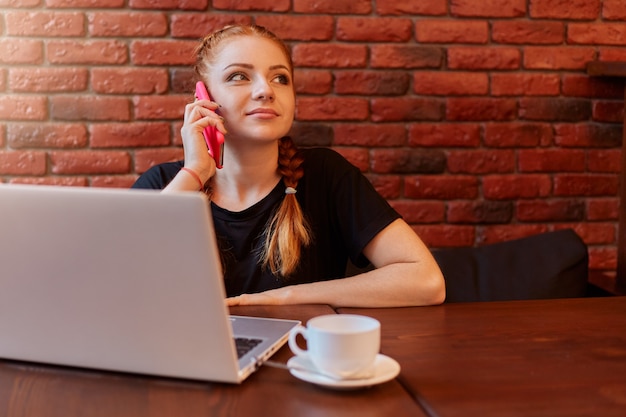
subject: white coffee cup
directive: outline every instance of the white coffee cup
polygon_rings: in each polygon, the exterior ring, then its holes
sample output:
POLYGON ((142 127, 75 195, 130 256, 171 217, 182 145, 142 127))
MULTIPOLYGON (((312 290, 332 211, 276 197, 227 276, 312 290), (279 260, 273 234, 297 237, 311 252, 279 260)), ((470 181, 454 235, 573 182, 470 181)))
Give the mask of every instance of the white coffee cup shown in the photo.
POLYGON ((347 314, 332 314, 315 317, 307 322, 306 327, 299 326, 291 330, 289 338, 289 347, 294 354, 312 363, 318 372, 336 378, 350 378, 372 366, 380 349, 380 324, 378 320, 367 316, 347 314), (300 348, 295 340, 299 334, 306 339, 307 350, 300 348))

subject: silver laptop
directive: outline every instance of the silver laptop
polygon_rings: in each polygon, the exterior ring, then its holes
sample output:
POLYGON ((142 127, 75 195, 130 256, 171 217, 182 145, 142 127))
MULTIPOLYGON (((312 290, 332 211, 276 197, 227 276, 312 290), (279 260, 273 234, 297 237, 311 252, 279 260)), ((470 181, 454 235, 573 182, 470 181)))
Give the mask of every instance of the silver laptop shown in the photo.
POLYGON ((207 199, 199 193, 165 194, 155 191, 2 184, 0 188, 0 358, 190 379, 240 383, 286 341, 290 330, 299 321, 229 316, 225 301, 222 270, 207 199), (235 338, 248 339, 254 347, 250 352, 238 356, 235 338))

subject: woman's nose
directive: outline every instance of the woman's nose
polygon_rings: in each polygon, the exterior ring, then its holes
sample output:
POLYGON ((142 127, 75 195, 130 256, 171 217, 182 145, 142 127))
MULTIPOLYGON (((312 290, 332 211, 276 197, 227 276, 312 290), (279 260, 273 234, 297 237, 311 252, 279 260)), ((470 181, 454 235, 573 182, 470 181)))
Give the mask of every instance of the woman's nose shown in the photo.
POLYGON ((274 93, 272 88, 270 84, 265 80, 257 80, 255 83, 253 93, 253 98, 257 100, 274 100, 274 93))

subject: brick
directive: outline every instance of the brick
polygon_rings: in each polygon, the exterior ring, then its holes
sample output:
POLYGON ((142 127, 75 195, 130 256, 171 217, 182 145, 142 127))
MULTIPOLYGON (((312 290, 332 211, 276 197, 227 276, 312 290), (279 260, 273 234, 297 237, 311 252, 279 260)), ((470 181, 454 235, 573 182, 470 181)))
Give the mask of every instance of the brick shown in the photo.
POLYGON ((459 95, 486 95, 489 91, 489 83, 488 74, 481 72, 472 72, 456 71, 452 72, 430 71, 416 71, 413 76, 413 80, 414 92, 418 94, 450 96, 459 95))
POLYGON ((601 0, 530 0, 529 10, 531 18, 570 19, 593 20, 599 17, 601 0))
POLYGON ((181 147, 183 146, 182 136, 181 135, 181 130, 183 125, 183 121, 182 119, 180 120, 175 120, 170 123, 173 127, 173 145, 181 147))
POLYGON ((592 173, 621 173, 622 155, 621 149, 591 149, 586 151, 587 153, 587 170, 592 173))
POLYGON ((494 21, 491 26, 492 38, 494 42, 507 44, 561 44, 564 40, 565 27, 563 22, 537 21, 530 21, 521 20, 517 21, 494 21))
POLYGON ((574 223, 570 223, 558 224, 554 226, 555 231, 566 228, 572 228, 584 241, 588 245, 608 244, 615 243, 616 239, 616 224, 593 222, 595 223, 585 223, 578 222, 574 223))
POLYGON ((485 125, 484 144, 490 147, 510 147, 519 148, 543 146, 547 146, 553 143, 553 136, 552 127, 548 124, 512 122, 514 123, 488 123, 485 125))
POLYGON ((337 94, 376 95, 403 95, 408 91, 410 83, 410 75, 406 73, 400 73, 388 71, 335 71, 334 89, 337 94))
POLYGON ((13 36, 34 36, 57 37, 76 37, 85 35, 85 19, 83 13, 71 12, 10 11, 5 13, 6 34, 13 36))
POLYGON ((169 96, 138 96, 133 98, 134 112, 134 116, 136 120, 175 119, 183 119, 185 106, 192 101, 191 95, 171 95, 169 96))
POLYGON ((607 101, 598 101, 593 103, 592 108, 592 120, 599 122, 603 122, 618 123, 623 122, 624 118, 624 102, 622 101, 617 102, 607 101))
POLYGON ((46 54, 50 63, 57 64, 123 64, 127 62, 127 57, 128 53, 126 45, 122 42, 115 40, 59 40, 57 41, 48 41, 46 48, 46 54))
POLYGON ((531 120, 560 121, 567 121, 571 122, 587 120, 591 117, 591 104, 588 100, 564 98, 536 98, 521 98, 519 104, 520 107, 519 112, 520 118, 531 120))
POLYGON ((568 43, 575 44, 610 45, 626 45, 626 24, 622 23, 611 23, 603 22, 600 24, 594 24, 572 23, 568 25, 567 39, 568 43))
POLYGON ((228 25, 235 24, 248 24, 253 21, 249 16, 232 14, 198 13, 178 13, 170 15, 170 33, 173 38, 191 38, 197 40, 202 38, 207 35, 228 25))
POLYGON ((398 98, 376 98, 371 100, 371 110, 372 112, 371 119, 376 122, 390 122, 405 121, 428 120, 441 120, 444 115, 444 105, 442 101, 435 99, 423 99, 407 97, 400 97, 398 98))
MULTIPOLYGON (((159 0, 156 4, 154 0, 129 0, 129 6, 134 9, 155 9, 153 8, 172 10, 170 9, 185 10, 206 10, 208 6, 208 0, 159 0)), ((213 1, 213 7, 217 8, 216 1, 213 1)))
POLYGON ((536 96, 540 95, 545 96, 555 96, 560 94, 560 87, 561 81, 558 74, 517 73, 493 73, 491 76, 491 94, 494 96, 536 96))
POLYGON ((352 164, 358 168, 362 172, 366 172, 369 167, 369 154, 367 149, 359 148, 333 148, 352 164))
POLYGON ((33 7, 41 5, 40 4, 41 0, 0 0, 0 7, 23 8, 29 8, 33 7))
POLYGON ((467 121, 493 121, 497 120, 502 121, 515 119, 517 112, 517 104, 515 100, 509 99, 481 98, 466 98, 462 97, 458 98, 452 97, 447 99, 446 116, 446 120, 467 121))
POLYGON ((167 69, 153 68, 132 68, 110 68, 92 68, 91 73, 91 84, 94 92, 101 94, 162 94, 167 92, 169 84, 167 69))
POLYGON ((604 0, 602 3, 602 18, 609 20, 626 20, 626 3, 621 0, 604 0))
POLYGON ((450 0, 450 11, 453 16, 464 17, 520 17, 526 15, 526 0, 483 0, 479 1, 471 0, 450 0))
POLYGON ((47 98, 44 96, 36 96, 4 95, 0 95, 0 119, 13 120, 42 120, 46 119, 48 115, 47 104, 47 98))
POLYGON ((403 199, 403 200, 390 201, 391 206, 399 213, 408 224, 420 224, 439 223, 445 221, 445 204, 440 201, 423 201, 407 200, 403 199))
POLYGON ((11 147, 16 149, 29 148, 81 148, 87 146, 87 131, 84 125, 80 124, 58 123, 14 123, 7 126, 7 134, 8 142, 11 147))
POLYGON ((354 124, 346 124, 342 123, 334 126, 334 145, 345 146, 382 147, 395 147, 407 145, 407 133, 405 127, 400 124, 366 124, 362 123, 354 124))
POLYGON ((554 196, 613 196, 617 194, 619 186, 618 176, 614 175, 598 174, 594 175, 584 174, 563 174, 555 176, 554 183, 554 196))
POLYGON ((136 65, 193 65, 195 62, 194 50, 199 43, 196 41, 166 40, 149 40, 145 41, 132 41, 130 48, 130 52, 131 62, 136 65))
MULTIPOLYGON (((293 123, 288 135, 292 137, 297 146, 306 147, 320 146, 329 147, 334 143, 334 134, 331 125, 314 122, 307 123, 299 122, 293 123)), ((180 132, 180 128, 175 129, 176 133, 180 132)), ((180 142, 182 146, 182 139, 180 142)))
POLYGON ((170 125, 167 123, 114 123, 110 124, 95 124, 90 127, 91 148, 117 148, 136 147, 159 146, 165 146, 170 145, 170 125))
POLYGON ((363 45, 334 45, 323 43, 297 43, 292 50, 293 60, 295 66, 310 67, 321 67, 350 68, 365 67, 367 60, 367 48, 363 45))
POLYGON ((412 124, 409 130, 409 145, 415 146, 438 147, 457 147, 470 148, 479 146, 481 139, 481 127, 477 124, 465 123, 461 124, 421 123, 416 124, 412 124))
MULTIPOLYGON (((119 8, 124 6, 125 0, 46 0, 45 3, 47 7, 52 8, 119 8)), ((39 0, 35 1, 39 4, 39 0)))
POLYGON ((478 223, 482 224, 505 223, 510 222, 513 216, 513 206, 511 202, 493 201, 487 201, 480 200, 476 201, 452 201, 448 203, 446 218, 449 223, 467 223, 474 224, 478 223))
POLYGON ((134 164, 135 172, 139 174, 143 173, 153 166, 161 163, 178 161, 183 159, 184 155, 182 147, 178 148, 168 148, 146 149, 140 149, 134 152, 134 164))
POLYGON ((617 264, 617 251, 615 247, 609 248, 604 247, 596 248, 592 247, 588 249, 589 253, 589 268, 593 270, 594 269, 605 270, 610 270, 615 271, 617 264))
MULTIPOLYGON (((334 0, 293 0, 293 11, 297 13, 333 14, 370 14, 372 11, 371 0, 365 0, 338 1, 334 0)), ((253 3, 258 3, 260 0, 249 0, 253 3)), ((285 0, 288 10, 290 2, 285 0)), ((267 1, 267 3, 273 3, 273 1, 267 1)), ((233 1, 240 2, 240 0, 231 0, 233 1)))
POLYGON ((448 48, 447 56, 448 68, 453 69, 480 70, 491 69, 510 70, 519 68, 521 61, 521 55, 519 50, 515 48, 490 46, 488 47, 452 47, 448 48))
POLYGON ((598 59, 602 61, 622 61, 626 60, 626 50, 621 47, 604 47, 600 46, 597 47, 598 53, 598 59))
POLYGON ((334 37, 335 22, 332 16, 321 15, 305 16, 301 16, 289 14, 258 15, 254 22, 271 30, 280 38, 286 41, 290 40, 307 41, 325 41, 330 40, 334 37))
POLYGON ((138 176, 134 175, 118 175, 114 176, 95 176, 91 178, 91 187, 108 188, 121 188, 126 189, 131 187, 135 182, 138 176))
POLYGON ((343 98, 323 97, 321 98, 301 98, 297 99, 296 114, 296 119, 301 121, 320 120, 366 120, 369 115, 369 105, 367 99, 355 98, 343 98))
POLYGON ((294 72, 294 87, 297 94, 313 94, 320 95, 330 93, 333 87, 333 75, 330 71, 324 70, 318 70, 296 69, 294 72))
POLYGON ((388 42, 405 42, 411 39, 413 23, 410 19, 396 18, 372 17, 365 18, 341 17, 337 19, 336 35, 338 40, 343 41, 388 42))
POLYGON ((371 53, 370 61, 373 68, 402 68, 406 69, 425 68, 439 68, 443 60, 443 53, 442 49, 438 47, 387 44, 385 45, 373 45, 370 47, 371 53))
POLYGON ((50 176, 48 177, 16 177, 8 181, 12 184, 20 184, 41 185, 58 186, 62 186, 85 187, 89 185, 87 178, 83 177, 74 176, 70 177, 60 177, 56 176, 54 177, 50 176))
POLYGON ((477 197, 479 184, 477 178, 473 176, 455 175, 436 175, 432 176, 426 175, 420 175, 416 176, 405 176, 405 193, 408 198, 421 199, 451 200, 456 199, 473 199, 477 197))
POLYGON ((46 156, 45 152, 28 150, 12 151, 6 151, 0 150, 0 175, 23 175, 40 176, 46 174, 46 156))
POLYGON ((622 78, 604 77, 592 77, 576 74, 567 74, 562 76, 562 85, 563 95, 577 97, 602 98, 611 98, 623 100, 624 92, 624 81, 622 78))
POLYGON ((548 226, 543 224, 513 224, 509 225, 492 225, 481 228, 478 234, 477 239, 480 244, 483 245, 498 243, 526 237, 549 231, 548 226))
POLYGON ((431 19, 426 19, 422 20, 418 20, 416 24, 416 39, 421 43, 469 43, 484 44, 488 42, 489 38, 489 27, 487 21, 475 20, 453 20, 431 19))
POLYGON ((188 94, 195 91, 195 82, 197 77, 193 68, 189 67, 181 67, 179 68, 173 68, 169 69, 169 92, 177 94, 188 94))
POLYGON ((475 242, 476 232, 474 226, 458 225, 421 225, 412 228, 419 235, 426 245, 430 248, 461 247, 473 246, 475 242))
POLYGON ((587 205, 587 220, 596 221, 617 220, 619 215, 619 203, 617 198, 596 198, 594 199, 589 199, 587 205))
POLYGON ((587 48, 563 46, 555 47, 541 47, 529 46, 524 48, 524 59, 523 64, 526 69, 534 69, 563 70, 585 69, 587 63, 591 61, 595 58, 595 50, 592 48, 587 48))
POLYGON ((4 68, 0 68, 0 92, 6 91, 7 85, 7 80, 6 82, 8 70, 4 68))
POLYGON ((395 0, 376 0, 376 11, 378 15, 443 15, 447 13, 447 0, 423 0, 417 1, 395 0))
POLYGON ((562 149, 524 149, 518 151, 518 166, 520 172, 583 172, 585 169, 586 156, 584 150, 562 149))
POLYGON ((54 151, 50 152, 51 169, 54 174, 69 175, 104 174, 122 174, 130 172, 130 157, 128 153, 123 151, 100 151, 82 150, 80 151, 54 151))
POLYGON ((396 173, 409 174, 421 173, 428 174, 438 174, 443 173, 446 165, 446 157, 443 151, 428 149, 416 149, 396 148, 394 149, 375 149, 370 152, 370 166, 372 172, 382 174, 396 173))
POLYGON ((583 123, 581 124, 560 124, 556 123, 554 127, 555 133, 555 144, 565 147, 590 147, 594 148, 613 147, 617 147, 621 146, 622 140, 622 126, 603 125, 583 123))
POLYGON ((8 82, 11 89, 16 92, 58 92, 85 91, 88 86, 88 70, 85 68, 62 68, 40 67, 31 68, 29 67, 23 67, 19 68, 12 68, 9 73, 9 78, 8 82))
POLYGON ((513 150, 484 150, 450 150, 447 154, 447 163, 448 171, 453 174, 479 174, 502 173, 509 173, 514 171, 515 167, 515 154, 513 150))
POLYGON ((166 15, 162 13, 132 12, 96 12, 88 14, 89 33, 93 36, 102 37, 154 37, 167 35, 168 30, 168 24, 166 15))
POLYGON ((252 11, 279 12, 285 12, 289 11, 290 5, 290 0, 272 0, 274 1, 266 0, 213 0, 212 3, 213 8, 217 10, 240 11, 252 11))
POLYGON ((534 174, 518 175, 520 174, 513 174, 509 175, 489 175, 484 177, 482 186, 484 198, 494 200, 501 200, 546 197, 550 195, 552 190, 552 184, 550 176, 546 175, 534 174))
POLYGON ((32 64, 37 65, 43 63, 43 42, 39 40, 18 39, 8 38, 0 38, 0 64, 7 64, 11 65, 22 64, 32 64))
POLYGON ((403 182, 401 176, 391 175, 368 175, 367 177, 370 181, 376 190, 383 198, 390 199, 398 199, 401 195, 401 186, 403 182))
POLYGON ((121 121, 126 121, 130 119, 130 105, 126 98, 92 96, 62 95, 60 96, 52 96, 50 99, 51 115, 53 119, 58 120, 76 121, 80 120, 91 121, 106 121, 110 120, 121 121))

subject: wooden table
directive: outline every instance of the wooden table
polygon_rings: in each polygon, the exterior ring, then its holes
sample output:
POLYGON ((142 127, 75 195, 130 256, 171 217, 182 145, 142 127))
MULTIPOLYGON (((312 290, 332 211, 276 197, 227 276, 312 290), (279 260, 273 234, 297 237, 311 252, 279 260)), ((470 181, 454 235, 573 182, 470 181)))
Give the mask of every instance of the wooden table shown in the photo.
MULTIPOLYGON (((261 368, 240 385, 208 383, 32 364, 0 360, 0 417, 88 417, 105 416, 109 417, 176 416, 352 416, 356 417, 379 416, 425 416, 420 407, 396 379, 368 389, 352 391, 335 391, 318 387, 294 378, 287 371, 271 368, 261 368)), ((305 320, 318 315, 334 313, 329 306, 286 306, 282 307, 252 307, 231 309, 234 314, 241 314, 305 320)), ((285 363, 292 355, 286 345, 272 358, 285 363)))
POLYGON ((402 368, 399 379, 416 400, 433 416, 447 417, 460 416, 502 417, 511 416, 548 416, 552 417, 597 416, 626 416, 626 297, 596 298, 450 304, 434 307, 385 309, 338 309, 340 313, 365 314, 379 319, 382 324, 382 352, 398 360, 402 368))

